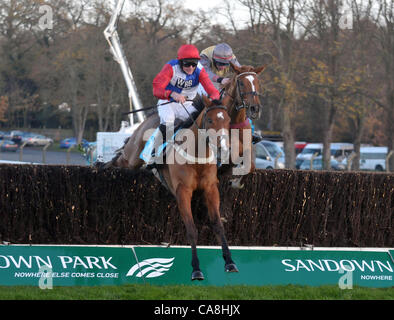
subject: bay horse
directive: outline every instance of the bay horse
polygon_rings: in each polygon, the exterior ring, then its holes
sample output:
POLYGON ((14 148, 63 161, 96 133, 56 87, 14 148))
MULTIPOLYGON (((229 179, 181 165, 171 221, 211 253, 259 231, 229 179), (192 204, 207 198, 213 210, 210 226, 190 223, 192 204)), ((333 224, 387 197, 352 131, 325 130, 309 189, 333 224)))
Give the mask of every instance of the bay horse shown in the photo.
MULTIPOLYGON (((221 132, 219 139, 221 139, 220 146, 229 149, 229 140, 228 136, 230 121, 226 106, 213 104, 207 97, 203 96, 203 109, 189 130, 199 143, 195 143, 196 150, 201 142, 206 148, 202 157, 197 149, 194 154, 199 154, 199 158, 196 159, 195 163, 180 161, 175 157, 170 157, 168 149, 166 156, 167 160, 171 158, 176 160, 172 163, 165 162, 157 168, 168 189, 176 199, 181 217, 186 228, 187 236, 192 252, 192 270, 191 280, 203 280, 204 276, 200 269, 196 246, 198 234, 193 218, 191 203, 193 192, 197 190, 202 190, 212 228, 220 244, 221 243, 226 272, 238 272, 238 268, 232 260, 225 235, 224 228, 220 216, 220 199, 218 187, 217 168, 216 158, 211 158, 212 147, 205 135, 201 134, 201 129, 212 130, 216 132, 221 132)), ((145 120, 134 132, 114 159, 104 166, 111 166, 124 167, 134 169, 140 168, 145 162, 138 157, 143 150, 146 138, 145 131, 157 127, 159 123, 158 115, 154 114, 145 120)), ((172 152, 179 152, 174 142, 172 152)), ((184 159, 188 157, 183 154, 184 159)))
POLYGON ((238 66, 230 62, 231 67, 234 73, 229 82, 224 87, 224 95, 222 102, 228 109, 229 115, 231 119, 230 129, 237 129, 239 134, 238 144, 238 148, 234 148, 234 141, 230 141, 232 146, 231 155, 232 163, 222 165, 219 171, 219 175, 229 175, 231 167, 234 167, 242 156, 244 157, 244 162, 250 159, 250 165, 242 175, 232 181, 232 187, 239 189, 243 187, 241 180, 247 174, 255 170, 255 159, 251 136, 251 125, 249 118, 257 118, 260 116, 261 106, 259 89, 260 90, 258 75, 266 68, 267 64, 257 67, 247 66, 249 65, 238 66))

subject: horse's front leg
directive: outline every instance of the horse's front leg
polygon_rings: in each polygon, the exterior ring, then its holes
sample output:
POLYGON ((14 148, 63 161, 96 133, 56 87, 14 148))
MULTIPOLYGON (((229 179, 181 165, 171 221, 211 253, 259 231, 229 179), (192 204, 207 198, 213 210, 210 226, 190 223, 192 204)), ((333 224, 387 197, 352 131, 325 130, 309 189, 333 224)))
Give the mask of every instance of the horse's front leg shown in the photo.
POLYGON ((250 173, 255 171, 255 157, 254 148, 252 144, 251 131, 250 129, 243 129, 239 131, 240 135, 237 140, 236 135, 231 141, 231 158, 233 166, 231 173, 234 178, 230 180, 232 188, 237 189, 242 189, 244 186, 244 178, 250 173))
POLYGON ((220 216, 220 198, 218 189, 217 184, 213 184, 204 190, 204 194, 207 207, 211 225, 219 243, 220 243, 222 247, 223 257, 225 261, 225 272, 238 272, 238 269, 232 259, 225 234, 224 229, 220 216))
POLYGON ((186 228, 187 236, 188 240, 191 245, 192 253, 192 266, 193 270, 191 280, 204 280, 204 276, 200 269, 199 264, 199 260, 197 254, 197 247, 196 249, 198 234, 197 230, 195 226, 191 208, 191 202, 193 190, 184 186, 185 185, 180 184, 177 188, 176 193, 176 197, 179 209, 181 216, 186 228))
POLYGON ((252 149, 245 149, 242 155, 242 164, 240 164, 232 169, 233 171, 234 178, 230 180, 230 181, 232 188, 237 189, 242 189, 244 186, 244 180, 246 176, 250 173, 255 171, 255 161, 254 150, 252 149))

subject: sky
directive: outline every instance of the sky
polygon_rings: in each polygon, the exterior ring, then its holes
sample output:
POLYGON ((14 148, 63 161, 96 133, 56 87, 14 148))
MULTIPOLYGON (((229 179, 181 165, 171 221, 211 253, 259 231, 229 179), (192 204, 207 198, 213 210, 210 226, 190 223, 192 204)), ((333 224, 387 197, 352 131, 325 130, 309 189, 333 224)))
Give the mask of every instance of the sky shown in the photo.
MULTIPOLYGON (((226 3, 222 0, 182 0, 182 4, 184 8, 189 9, 196 10, 201 9, 205 11, 209 11, 216 7, 220 7, 224 8, 226 3)), ((231 7, 233 8, 233 15, 236 20, 236 24, 238 28, 244 28, 248 19, 249 15, 247 10, 244 6, 240 5, 237 0, 230 0, 231 7)), ((213 22, 218 23, 226 25, 227 20, 225 15, 221 14, 216 14, 218 15, 214 15, 214 19, 218 20, 213 22)), ((124 3, 123 14, 128 10, 130 3, 126 0, 124 3)), ((117 0, 111 0, 114 6, 117 0)), ((228 28, 231 28, 230 24, 228 28)))
MULTIPOLYGON (((224 0, 183 0, 184 7, 188 9, 201 9, 205 11, 220 6, 224 6, 224 0)), ((236 0, 230 0, 230 4, 234 9, 234 15, 238 20, 238 24, 241 28, 245 24, 248 19, 248 13, 244 6, 243 8, 236 0)), ((220 15, 220 22, 226 18, 220 15)))

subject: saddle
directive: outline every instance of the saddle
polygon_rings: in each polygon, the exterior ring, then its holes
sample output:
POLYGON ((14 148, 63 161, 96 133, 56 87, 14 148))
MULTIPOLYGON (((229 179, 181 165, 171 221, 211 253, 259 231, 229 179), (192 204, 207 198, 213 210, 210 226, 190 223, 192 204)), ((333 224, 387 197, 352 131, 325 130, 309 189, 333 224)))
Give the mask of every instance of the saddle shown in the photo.
POLYGON ((144 148, 140 154, 140 158, 145 161, 146 165, 163 164, 165 161, 165 155, 167 150, 167 146, 173 141, 174 141, 176 136, 182 128, 183 129, 190 128, 195 120, 198 116, 200 112, 196 112, 191 115, 193 119, 188 119, 184 121, 177 119, 174 124, 173 134, 170 138, 166 137, 165 130, 166 130, 165 125, 163 129, 160 126, 156 128, 153 133, 147 141, 144 148), (164 137, 161 144, 156 140, 160 133, 164 137))
POLYGON ((177 134, 182 129, 190 128, 196 120, 205 107, 201 96, 197 95, 193 100, 193 104, 196 109, 197 110, 188 116, 190 117, 183 121, 177 118, 174 123, 174 128, 172 137, 168 138, 165 133, 165 129, 160 130, 160 126, 156 129, 152 135, 148 140, 145 145, 145 146, 140 155, 140 158, 148 165, 154 165, 156 158, 162 164, 164 163, 165 159, 164 159, 167 148, 169 142, 174 141, 177 134), (164 138, 162 144, 158 146, 155 146, 155 139, 161 131, 164 138))

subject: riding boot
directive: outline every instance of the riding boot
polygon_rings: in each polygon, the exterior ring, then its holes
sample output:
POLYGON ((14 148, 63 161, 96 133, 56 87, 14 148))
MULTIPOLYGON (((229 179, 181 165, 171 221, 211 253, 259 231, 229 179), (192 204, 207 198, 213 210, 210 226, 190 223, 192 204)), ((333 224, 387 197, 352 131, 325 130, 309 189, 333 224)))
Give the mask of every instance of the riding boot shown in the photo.
POLYGON ((158 164, 157 162, 161 163, 165 163, 159 160, 158 162, 159 158, 160 149, 166 138, 166 127, 164 124, 160 124, 160 125, 153 138, 152 146, 150 150, 150 155, 146 154, 144 160, 147 164, 147 169, 151 169, 155 168, 158 164))
POLYGON ((162 137, 162 143, 157 143, 155 148, 157 157, 162 157, 160 163, 163 164, 165 163, 165 148, 167 147, 168 143, 170 137, 167 137, 167 126, 164 124, 160 124, 159 129, 160 132, 162 137), (164 148, 161 146, 165 144, 166 144, 166 147, 164 148), (160 151, 159 149, 162 149, 161 152, 158 151, 160 151), (159 152, 161 154, 159 156, 159 152))
POLYGON ((167 141, 166 136, 167 126, 164 124, 160 124, 159 129, 160 133, 161 131, 162 139, 163 143, 167 141))

